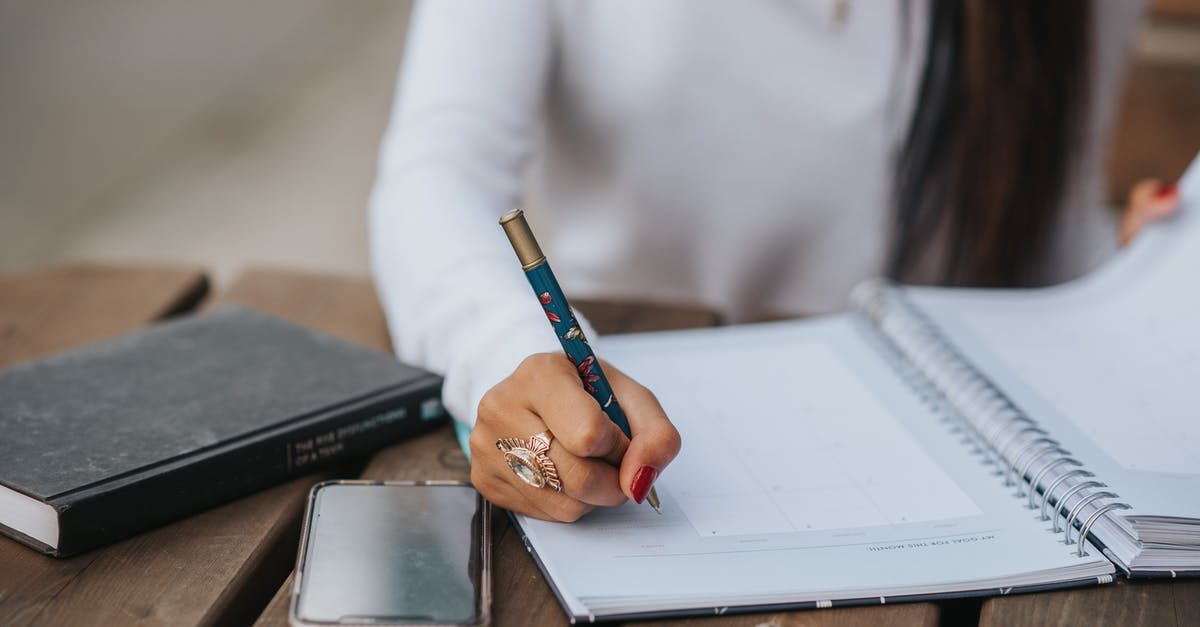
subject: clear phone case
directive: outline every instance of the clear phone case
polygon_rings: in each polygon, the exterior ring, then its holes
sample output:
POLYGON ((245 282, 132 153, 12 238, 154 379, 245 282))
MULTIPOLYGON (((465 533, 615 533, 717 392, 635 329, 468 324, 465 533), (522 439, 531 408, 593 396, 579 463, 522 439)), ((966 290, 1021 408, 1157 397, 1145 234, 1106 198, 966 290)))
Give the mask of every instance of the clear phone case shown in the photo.
POLYGON ((370 625, 376 627, 403 627, 419 625, 426 627, 486 627, 491 623, 492 587, 491 558, 491 504, 476 492, 477 504, 472 522, 471 555, 468 559, 476 565, 470 570, 475 594, 474 622, 413 622, 366 615, 357 615, 348 620, 337 620, 331 621, 303 618, 299 615, 300 597, 308 573, 310 544, 315 504, 321 490, 334 486, 369 486, 373 485, 419 489, 437 489, 447 487, 473 487, 469 482, 457 481, 397 481, 333 480, 319 483, 310 490, 304 515, 295 573, 289 605, 289 624, 301 627, 326 627, 332 625, 370 625))

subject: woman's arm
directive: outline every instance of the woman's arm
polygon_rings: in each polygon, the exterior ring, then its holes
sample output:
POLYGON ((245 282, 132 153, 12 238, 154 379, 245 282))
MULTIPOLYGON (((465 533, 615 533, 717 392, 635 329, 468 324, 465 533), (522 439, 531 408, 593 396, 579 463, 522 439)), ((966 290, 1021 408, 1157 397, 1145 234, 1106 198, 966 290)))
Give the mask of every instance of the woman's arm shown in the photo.
POLYGON ((383 141, 377 178, 370 202, 370 238, 372 267, 397 354, 403 360, 445 374, 444 401, 454 418, 469 425, 474 422, 477 404, 487 389, 509 375, 525 355, 557 347, 496 219, 519 202, 524 168, 532 150, 552 52, 551 14, 541 0, 523 0, 498 3, 442 0, 419 3, 414 9, 390 126, 383 141))
MULTIPOLYGON (((473 482, 496 505, 543 518, 572 521, 593 507, 643 499, 657 476, 679 451, 679 436, 650 392, 612 367, 613 385, 625 408, 635 437, 627 440, 584 391, 574 366, 567 362, 497 220, 519 201, 524 167, 532 149, 553 51, 550 8, 537 0, 490 3, 438 0, 417 6, 391 123, 383 145, 377 181, 370 203, 371 257, 377 285, 399 358, 444 374, 443 402, 461 426, 477 424, 471 437, 473 482), (561 492, 524 486, 509 469, 494 443, 501 438, 526 438, 548 429, 555 435, 548 454, 562 474, 561 492)), ((578 319, 586 334, 595 337, 583 318, 578 319)))

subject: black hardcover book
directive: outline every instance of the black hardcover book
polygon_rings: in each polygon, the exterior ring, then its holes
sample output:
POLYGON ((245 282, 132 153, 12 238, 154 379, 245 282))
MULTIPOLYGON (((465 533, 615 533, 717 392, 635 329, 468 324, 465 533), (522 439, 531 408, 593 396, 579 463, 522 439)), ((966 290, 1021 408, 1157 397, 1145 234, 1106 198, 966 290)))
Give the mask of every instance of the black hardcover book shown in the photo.
POLYGON ((229 307, 186 318, 165 322, 125 336, 0 371, 0 531, 36 549, 60 557, 84 551, 275 484, 334 461, 360 455, 441 422, 445 414, 440 403, 440 376, 401 364, 388 355, 350 344, 244 308, 229 307))

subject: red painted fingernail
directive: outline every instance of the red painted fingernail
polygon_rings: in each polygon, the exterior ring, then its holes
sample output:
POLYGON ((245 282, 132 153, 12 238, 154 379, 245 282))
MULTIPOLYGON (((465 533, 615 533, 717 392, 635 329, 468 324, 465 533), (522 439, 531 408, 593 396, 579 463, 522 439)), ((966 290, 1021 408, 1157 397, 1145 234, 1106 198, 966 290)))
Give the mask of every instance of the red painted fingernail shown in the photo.
POLYGON ((1175 195, 1177 191, 1177 183, 1170 183, 1159 188, 1155 194, 1155 198, 1162 199, 1170 197, 1175 195))
POLYGON ((636 503, 641 504, 648 494, 652 487, 654 482, 658 475, 659 471, 653 467, 647 465, 641 467, 636 474, 631 485, 631 492, 636 503))

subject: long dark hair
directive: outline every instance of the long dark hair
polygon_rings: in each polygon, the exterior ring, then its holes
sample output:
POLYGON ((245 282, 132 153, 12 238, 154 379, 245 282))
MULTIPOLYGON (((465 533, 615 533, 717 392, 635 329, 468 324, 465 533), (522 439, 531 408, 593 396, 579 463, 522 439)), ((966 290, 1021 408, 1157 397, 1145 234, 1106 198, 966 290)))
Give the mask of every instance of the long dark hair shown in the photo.
POLYGON ((928 276, 929 248, 936 240, 944 247, 934 268, 940 283, 988 286, 1026 284, 1046 249, 1073 160, 1072 155, 1086 115, 1091 17, 1087 0, 1024 1, 962 0, 930 0, 928 48, 913 117, 895 169, 895 225, 890 274, 899 279, 913 278, 921 267, 928 276))

